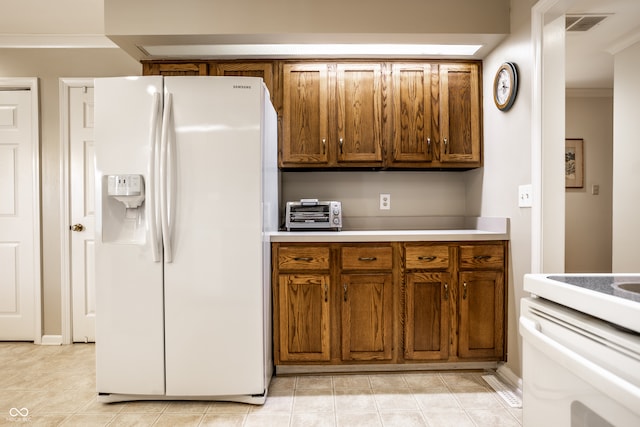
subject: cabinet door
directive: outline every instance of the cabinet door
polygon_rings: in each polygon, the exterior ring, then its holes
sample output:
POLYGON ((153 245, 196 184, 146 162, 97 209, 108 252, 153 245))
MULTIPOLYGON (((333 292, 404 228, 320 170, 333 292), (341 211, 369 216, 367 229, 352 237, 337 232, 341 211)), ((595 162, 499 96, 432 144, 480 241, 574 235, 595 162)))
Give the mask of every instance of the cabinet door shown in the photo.
POLYGON ((427 162, 431 162, 433 158, 432 130, 436 127, 432 124, 431 69, 430 64, 393 64, 392 69, 393 92, 392 107, 392 151, 391 164, 427 162))
POLYGON ((326 64, 285 64, 283 68, 283 121, 282 130, 283 134, 281 151, 282 155, 282 166, 289 166, 304 165, 313 166, 325 165, 329 162, 328 151, 329 138, 328 133, 328 68, 326 64))
POLYGON ((341 276, 342 292, 341 324, 342 340, 342 360, 390 360, 392 356, 392 318, 393 314, 392 291, 392 274, 352 274, 341 276))
POLYGON ((479 77, 479 66, 475 64, 441 64, 439 68, 440 108, 440 162, 445 163, 480 163, 481 157, 481 132, 480 128, 481 116, 479 77))
POLYGON ((279 331, 280 341, 279 345, 281 361, 328 361, 330 357, 330 324, 329 320, 330 310, 330 282, 329 275, 319 274, 279 275, 279 331))
POLYGON ((410 273, 406 274, 404 312, 404 358, 410 360, 446 360, 449 355, 449 331, 450 325, 449 318, 450 314, 449 307, 450 277, 448 273, 410 273))
POLYGON ((382 138, 383 120, 382 73, 380 64, 338 64, 336 70, 337 94, 337 106, 336 117, 338 136, 337 146, 338 152, 338 163, 361 162, 382 162, 382 138))
POLYGON ((216 75, 223 76, 235 76, 258 77, 262 78, 270 93, 271 98, 273 99, 275 94, 275 88, 273 84, 273 64, 266 62, 244 63, 231 62, 227 63, 216 63, 216 75))
POLYGON ((504 355, 504 273, 500 271, 462 271, 459 277, 459 333, 458 354, 460 358, 480 358, 499 359, 504 355))
POLYGON ((143 65, 143 75, 181 76, 204 76, 208 75, 208 64, 204 62, 200 63, 149 63, 145 62, 143 65))

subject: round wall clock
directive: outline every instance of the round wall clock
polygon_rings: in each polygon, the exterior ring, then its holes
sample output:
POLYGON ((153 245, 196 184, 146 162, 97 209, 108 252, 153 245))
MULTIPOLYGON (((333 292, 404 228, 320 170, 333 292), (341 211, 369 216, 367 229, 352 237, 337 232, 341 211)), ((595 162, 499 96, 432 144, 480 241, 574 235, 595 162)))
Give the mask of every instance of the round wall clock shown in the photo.
POLYGON ((494 78, 493 91, 494 100, 496 107, 502 111, 506 111, 511 108, 516 98, 518 86, 518 76, 516 64, 509 62, 504 62, 498 69, 494 78))

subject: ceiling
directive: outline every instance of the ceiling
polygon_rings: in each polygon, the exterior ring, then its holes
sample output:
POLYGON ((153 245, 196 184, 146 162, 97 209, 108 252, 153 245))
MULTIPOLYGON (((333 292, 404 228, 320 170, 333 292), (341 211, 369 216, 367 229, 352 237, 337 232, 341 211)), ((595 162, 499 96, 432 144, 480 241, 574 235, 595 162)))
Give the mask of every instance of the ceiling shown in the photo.
POLYGON ((592 89, 613 88, 613 54, 622 49, 640 40, 640 0, 576 0, 567 12, 567 17, 574 14, 601 15, 607 15, 606 19, 595 25, 592 29, 583 32, 571 31, 566 32, 566 87, 572 89, 592 89))

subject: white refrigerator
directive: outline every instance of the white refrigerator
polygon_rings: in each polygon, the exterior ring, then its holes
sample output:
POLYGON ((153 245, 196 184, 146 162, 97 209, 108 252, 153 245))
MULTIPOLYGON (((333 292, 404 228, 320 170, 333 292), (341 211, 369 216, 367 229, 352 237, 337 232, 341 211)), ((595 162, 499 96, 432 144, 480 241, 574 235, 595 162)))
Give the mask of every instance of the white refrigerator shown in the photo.
POLYGON ((224 400, 264 404, 272 371, 269 233, 278 227, 277 117, 262 79, 247 77, 146 76, 95 79, 95 129, 96 229, 95 257, 96 297, 96 356, 98 401, 105 402, 154 399, 224 400))

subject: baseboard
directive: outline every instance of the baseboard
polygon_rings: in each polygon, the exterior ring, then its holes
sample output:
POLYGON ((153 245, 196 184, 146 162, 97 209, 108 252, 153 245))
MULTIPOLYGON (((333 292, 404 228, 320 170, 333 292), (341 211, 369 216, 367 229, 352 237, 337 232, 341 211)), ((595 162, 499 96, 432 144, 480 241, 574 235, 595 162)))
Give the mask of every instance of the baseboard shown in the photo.
POLYGON ((432 371, 455 370, 494 370, 498 368, 496 362, 435 362, 433 363, 384 364, 378 364, 374 363, 370 364, 354 365, 347 364, 339 365, 276 365, 276 375, 294 375, 317 374, 334 374, 375 373, 397 373, 411 371, 432 371))
POLYGON ((496 374, 503 380, 509 384, 516 389, 516 393, 522 396, 522 379, 519 377, 509 368, 503 363, 501 363, 496 370, 496 374))
POLYGON ((62 345, 63 340, 61 335, 43 335, 40 344, 43 345, 62 345))

